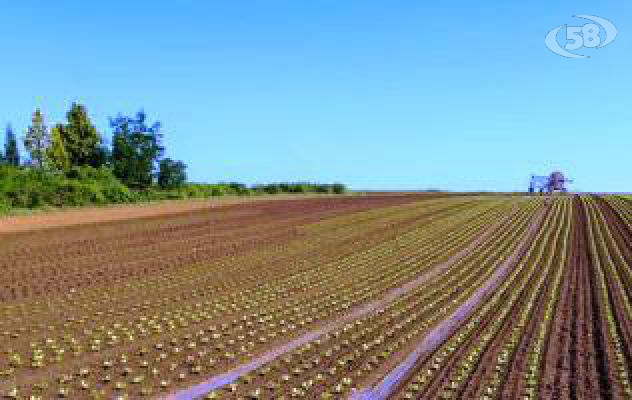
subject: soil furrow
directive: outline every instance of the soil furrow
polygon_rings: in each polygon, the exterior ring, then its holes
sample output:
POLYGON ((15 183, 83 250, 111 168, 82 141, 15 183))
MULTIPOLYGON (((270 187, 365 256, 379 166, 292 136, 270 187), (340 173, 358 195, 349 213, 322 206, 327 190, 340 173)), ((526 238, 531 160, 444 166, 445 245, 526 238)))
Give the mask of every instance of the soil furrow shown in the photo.
POLYGON ((317 330, 309 332, 298 338, 256 358, 248 363, 242 365, 227 373, 213 377, 198 385, 172 394, 166 398, 171 400, 182 399, 190 399, 226 385, 234 381, 245 374, 254 370, 264 364, 288 352, 342 326, 347 323, 368 314, 377 312, 398 298, 415 289, 447 269, 482 243, 501 226, 508 221, 509 216, 486 230, 487 231, 445 262, 432 268, 428 273, 424 274, 400 287, 392 289, 383 295, 381 299, 375 300, 358 307, 347 314, 332 321, 317 330))
POLYGON ((538 230, 545 213, 541 211, 534 218, 517 248, 504 262, 497 270, 494 275, 449 317, 436 326, 418 345, 416 349, 401 363, 374 386, 358 390, 349 399, 356 400, 364 399, 377 400, 385 399, 397 390, 409 376, 421 359, 429 354, 454 333, 484 299, 498 286, 509 270, 513 266, 524 256, 530 244, 530 239, 534 237, 538 230))
POLYGON ((602 319, 602 307, 599 302, 597 283, 598 279, 596 267, 592 263, 589 251, 589 238, 586 226, 589 222, 586 215, 586 211, 579 197, 574 198, 575 205, 575 215, 578 239, 574 247, 578 255, 577 260, 584 279, 580 283, 583 287, 586 304, 586 321, 582 323, 584 344, 574 356, 581 357, 580 362, 585 360, 584 369, 584 376, 576 377, 576 381, 582 378, 583 382, 575 382, 579 385, 583 386, 587 392, 583 398, 598 396, 605 399, 613 399, 610 383, 608 352, 606 341, 606 324, 602 319), (596 379, 598 387, 592 386, 596 379))

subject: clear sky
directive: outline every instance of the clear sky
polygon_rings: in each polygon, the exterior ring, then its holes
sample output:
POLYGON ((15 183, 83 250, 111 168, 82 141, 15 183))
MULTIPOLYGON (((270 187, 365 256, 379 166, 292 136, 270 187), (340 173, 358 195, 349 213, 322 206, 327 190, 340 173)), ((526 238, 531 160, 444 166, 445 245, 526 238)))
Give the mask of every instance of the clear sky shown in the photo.
POLYGON ((585 191, 632 191, 632 123, 631 104, 632 75, 631 16, 623 1, 421 1, 320 0, 202 1, 23 1, 3 2, 0 26, 0 125, 10 122, 21 135, 36 105, 42 108, 50 124, 61 120, 73 101, 84 103, 99 130, 108 138, 107 116, 145 109, 150 118, 162 121, 169 156, 187 162, 191 181, 233 180, 249 183, 304 180, 325 182, 342 181, 357 189, 525 190, 530 174, 560 169, 576 181, 572 188, 585 191), (604 49, 582 49, 575 52, 592 56, 588 59, 567 59, 554 54, 543 45, 546 33, 561 24, 582 25, 590 21, 571 17, 578 14, 603 16, 618 27, 618 38, 604 49))

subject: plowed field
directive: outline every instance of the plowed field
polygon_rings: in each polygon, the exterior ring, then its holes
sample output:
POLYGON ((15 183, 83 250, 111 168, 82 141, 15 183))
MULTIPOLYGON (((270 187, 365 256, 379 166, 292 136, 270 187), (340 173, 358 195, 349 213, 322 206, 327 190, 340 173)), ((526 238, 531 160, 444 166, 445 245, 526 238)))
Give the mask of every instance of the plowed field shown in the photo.
POLYGON ((632 201, 618 196, 471 196, 428 194, 379 195, 282 199, 230 204, 188 204, 89 212, 0 220, 0 394, 13 399, 111 399, 115 398, 208 399, 474 399, 632 399, 632 201))

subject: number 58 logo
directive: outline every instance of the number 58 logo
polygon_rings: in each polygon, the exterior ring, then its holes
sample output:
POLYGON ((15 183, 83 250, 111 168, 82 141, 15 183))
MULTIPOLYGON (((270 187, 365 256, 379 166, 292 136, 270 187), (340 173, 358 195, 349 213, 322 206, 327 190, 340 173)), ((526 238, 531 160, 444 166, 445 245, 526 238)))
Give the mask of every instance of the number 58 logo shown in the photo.
POLYGON ((550 31, 545 38, 545 44, 553 53, 570 58, 591 58, 588 56, 572 53, 567 50, 577 50, 583 47, 590 48, 601 48, 611 43, 615 38, 617 34, 617 30, 614 24, 607 20, 596 16, 584 15, 573 15, 575 17, 587 19, 597 23, 587 23, 582 26, 570 26, 562 25, 550 31), (565 43, 564 50, 558 43, 556 38, 558 33, 564 27, 566 27, 566 39, 573 42, 565 43))

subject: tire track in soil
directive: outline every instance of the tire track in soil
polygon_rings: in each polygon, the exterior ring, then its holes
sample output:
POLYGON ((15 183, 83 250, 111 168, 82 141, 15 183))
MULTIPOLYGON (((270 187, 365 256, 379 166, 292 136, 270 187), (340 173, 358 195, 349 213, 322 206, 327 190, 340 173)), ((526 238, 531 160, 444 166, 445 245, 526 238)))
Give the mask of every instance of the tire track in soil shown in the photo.
MULTIPOLYGON (((518 344, 515 349, 508 368, 508 373, 500 390, 503 398, 519 398, 522 389, 523 377, 528 357, 528 347, 532 339, 537 333, 544 315, 548 291, 555 275, 555 266, 560 258, 559 254, 554 254, 550 262, 547 276, 537 289, 533 287, 538 282, 538 271, 534 271, 529 277, 529 281, 524 287, 519 299, 513 307, 512 314, 503 324, 500 331, 496 336, 484 354, 483 360, 479 364, 469 381, 475 383, 467 385, 462 398, 484 398, 482 383, 486 376, 486 365, 495 365, 498 355, 503 349, 503 345, 511 334, 513 329, 516 325, 515 321, 519 315, 531 290, 536 290, 537 294, 518 344)), ((555 242, 559 243, 564 232, 551 227, 555 242)), ((550 212, 544 218, 550 218, 552 213, 550 212)))
MULTIPOLYGON (((364 342, 375 340, 378 338, 392 327, 396 327, 401 323, 405 325, 409 323, 406 319, 409 314, 405 313, 393 318, 387 323, 376 314, 361 318, 374 329, 370 332, 365 332, 360 336, 364 342), (378 319, 371 323, 373 317, 378 319)), ((336 357, 332 358, 328 356, 322 359, 316 355, 331 350, 338 352, 335 347, 338 347, 342 337, 336 337, 336 340, 322 348, 316 353, 309 355, 301 354, 306 360, 315 357, 319 358, 318 367, 314 366, 310 367, 309 376, 303 376, 303 379, 307 379, 314 378, 318 372, 328 376, 330 367, 334 367, 338 365, 335 361, 336 357)), ((355 357, 354 361, 346 364, 344 368, 351 372, 361 369, 363 363, 369 360, 368 354, 358 354, 357 349, 353 350, 354 346, 348 347, 343 344, 343 348, 347 347, 347 352, 339 353, 337 359, 339 360, 345 357, 355 357)), ((316 394, 331 390, 335 385, 339 383, 335 375, 331 375, 321 382, 317 383, 308 389, 310 393, 305 395, 310 398, 315 398, 316 394)), ((245 385, 240 381, 240 385, 239 393, 248 393, 266 384, 267 380, 256 378, 243 387, 245 385)), ((294 377, 292 368, 286 363, 283 367, 276 369, 275 374, 281 374, 286 373, 294 377)), ((292 395, 290 387, 301 384, 301 382, 293 382, 289 381, 284 381, 284 386, 288 395, 292 395)), ((519 222, 525 229, 532 217, 528 215, 519 222)), ((462 291, 450 289, 454 295, 458 295, 462 291)), ((399 337, 407 336, 402 330, 399 337)), ((275 396, 282 397, 280 393, 275 392, 275 396)), ((475 273, 469 278, 474 279, 481 279, 472 277, 477 274, 475 273)), ((433 311, 426 311, 423 313, 432 314, 433 311)), ((517 238, 521 237, 520 233, 514 236, 517 238)), ((446 299, 444 306, 449 306, 446 299)), ((498 236, 493 239, 498 241, 498 236)), ((342 343, 348 342, 345 339, 342 343)), ((439 306, 434 311, 438 311, 439 306)), ((461 281, 459 285, 464 284, 461 281)), ((424 318, 419 316, 416 318, 424 318)), ((393 365, 397 365, 394 361, 393 365)))
MULTIPOLYGON (((78 368, 80 365, 89 361, 94 361, 100 359, 106 359, 118 353, 127 351, 139 347, 142 343, 137 343, 124 346, 120 346, 103 351, 96 354, 91 354, 86 357, 74 360, 70 363, 66 363, 60 366, 55 365, 51 366, 45 370, 39 371, 36 373, 30 372, 28 376, 21 376, 18 380, 20 385, 26 385, 30 384, 35 380, 44 375, 58 375, 70 368, 78 368)), ((447 212, 454 209, 450 207, 447 209, 443 209, 429 213, 424 213, 424 217, 433 216, 440 213, 447 212)), ((503 223, 507 223, 510 217, 506 217, 488 229, 488 232, 498 228, 503 223)), ((402 290, 402 286, 386 292, 389 297, 399 296, 398 292, 402 290)), ((407 219, 404 220, 405 226, 405 230, 412 228, 412 226, 417 219, 415 217, 414 221, 407 219)), ((469 245, 473 248, 485 239, 485 233, 469 245)), ((447 268, 451 264, 445 263, 445 265, 440 263, 437 267, 447 268)), ((461 256, 470 251, 470 248, 462 250, 459 256, 461 256)), ((187 330, 193 332, 199 328, 192 326, 187 330)), ((307 337, 314 332, 313 331, 309 331, 303 335, 307 337)), ((274 352, 275 348, 273 348, 264 354, 269 354, 274 352)), ((430 271, 428 275, 441 272, 442 271, 430 271)), ((352 320, 358 318, 358 316, 348 316, 352 320)), ((0 390, 3 389, 3 382, 0 382, 0 390)), ((344 321, 339 323, 343 325, 348 321, 344 321)), ((458 260, 450 261, 452 264, 458 260)), ((227 316, 223 316, 221 320, 225 319, 227 316)), ((150 341, 156 340, 155 338, 151 338, 150 341)), ((209 321, 203 321, 204 325, 209 321)), ((490 211, 489 210, 484 212, 484 214, 490 211)), ((295 346, 300 346, 300 343, 295 346)), ((319 336, 323 334, 324 333, 320 333, 319 336)), ((310 338, 309 341, 314 340, 310 338)), ((278 301, 283 301, 282 299, 278 301)))
MULTIPOLYGON (((478 331, 470 335, 456 350, 450 354, 445 362, 444 366, 438 374, 434 375, 431 382, 423 393, 425 398, 439 398, 441 389, 446 382, 457 362, 466 354, 469 349, 477 343, 479 333, 485 330, 498 316, 490 313, 485 315, 479 324, 478 331)), ((477 382, 471 386, 468 384, 466 389, 463 394, 457 397, 466 398, 480 398, 476 394, 480 383, 473 374, 467 380, 477 382)), ((505 334, 512 325, 513 318, 509 317, 504 323, 497 338, 503 338, 505 334)), ((485 359, 493 360, 498 351, 486 351, 485 359), (493 353, 493 357, 488 355, 493 353)), ((505 291, 499 299, 500 303, 505 302, 510 295, 510 291, 505 291)), ((516 278, 517 280, 527 278, 523 276, 529 272, 521 270, 516 278)), ((527 296, 519 297, 516 307, 521 307, 527 296)), ((532 273, 526 277, 532 282, 537 278, 537 273, 532 273)), ((528 290, 531 283, 528 283, 524 290, 528 290)), ((405 388, 405 384, 399 386, 405 388)), ((481 365, 485 364, 484 360, 481 365)))
MULTIPOLYGON (((532 286, 537 283, 538 275, 537 270, 529 277, 529 281, 523 290, 523 295, 519 296, 519 300, 513 308, 511 317, 506 320, 500 332, 491 347, 492 350, 486 352, 485 360, 489 361, 493 366, 504 344, 515 326, 515 321, 519 316, 520 311, 527 300, 529 291, 537 290, 536 300, 532 306, 529 316, 519 343, 515 349, 504 385, 500 390, 504 398, 519 398, 522 389, 521 385, 528 356, 528 347, 534 337, 537 333, 544 315, 548 292, 555 275, 555 267, 560 255, 554 255, 549 268, 547 276, 538 289, 532 286)), ((483 397, 481 382, 484 375, 484 367, 482 375, 472 390, 468 387, 463 398, 479 398, 483 397), (469 392, 471 396, 467 397, 469 392)), ((477 373, 481 365, 487 365, 483 360, 477 369, 477 373)), ((477 381, 474 374, 470 380, 477 381)), ((563 236, 563 231, 558 234, 563 236)))
MULTIPOLYGON (((441 389, 446 382, 457 362, 466 354, 469 349, 477 343, 478 334, 486 329, 497 317, 497 316, 490 313, 483 316, 478 326, 478 332, 473 333, 459 345, 457 349, 449 354, 444 360, 444 365, 438 373, 433 376, 422 393, 418 393, 425 398, 439 398, 441 389)), ((529 276, 527 269, 523 269, 517 274, 516 280, 524 279, 528 277, 530 281, 534 281, 537 274, 533 273, 529 276)), ((499 302, 503 302, 507 300, 510 295, 509 291, 505 291, 500 297, 499 302)), ((417 371, 425 361, 424 359, 415 369, 417 371)), ((404 388, 407 382, 403 382, 399 387, 404 388)), ((521 298, 517 301, 521 304, 525 298, 521 298)), ((476 398, 466 396, 459 397, 468 398, 476 398)))
POLYGON ((357 390, 348 397, 349 400, 382 400, 387 399, 400 387, 402 383, 409 378, 419 361, 434 351, 448 338, 454 334, 469 317, 483 300, 499 285, 509 271, 524 255, 541 224, 543 218, 549 207, 540 211, 534 218, 517 248, 503 263, 486 283, 477 290, 465 303, 461 304, 452 315, 441 322, 425 336, 415 349, 397 367, 392 370, 376 385, 357 390))
MULTIPOLYGON (((358 235, 335 244, 335 246, 328 245, 325 249, 316 249, 302 255, 303 258, 315 262, 328 255, 321 263, 330 262, 336 259, 343 258, 344 255, 349 255, 360 249, 365 249, 386 239, 392 239, 397 233, 408 232, 421 221, 425 219, 460 209, 455 207, 448 207, 448 208, 422 214, 412 217, 407 218, 394 224, 379 227, 367 234, 358 235)), ((183 291, 187 288, 183 288, 178 291, 171 294, 173 301, 177 301, 181 303, 186 304, 196 301, 195 293, 187 292, 183 291)), ((68 310, 49 310, 47 316, 50 320, 58 319, 65 320, 68 316, 72 316, 72 312, 68 310)), ((281 258, 275 257, 272 261, 268 261, 265 265, 283 262, 288 263, 295 259, 296 255, 289 258, 284 256, 281 258)), ((238 289, 242 290, 246 287, 253 286, 249 282, 243 281, 238 289)), ((89 328, 98 324, 98 320, 91 323, 83 324, 81 328, 89 328)), ((22 326, 28 327, 32 325, 24 321, 19 321, 22 326)), ((135 311, 132 309, 120 308, 119 312, 135 311)), ((278 300, 280 302, 290 296, 290 292, 278 300)), ((254 286, 260 285, 261 281, 257 279, 254 286)), ((108 307, 113 308, 112 302, 108 302, 108 307)), ((23 339, 29 341, 34 338, 31 337, 23 339)), ((126 299, 123 303, 128 303, 130 299, 126 299)), ((36 325, 42 321, 35 320, 36 325)), ((250 275, 242 277, 248 279, 250 275)), ((17 341, 13 340, 13 347, 17 341)), ((85 312, 84 308, 81 312, 85 312)), ((2 323, 0 320, 0 327, 2 323)))
MULTIPOLYGON (((547 299, 549 292, 549 286, 555 275, 555 265, 559 265, 558 263, 560 256, 556 254, 552 260, 549 275, 540 290, 532 310, 532 315, 528 318, 525 330, 526 333, 521 337, 515 351, 514 359, 511 363, 507 377, 504 386, 501 390, 502 398, 511 399, 519 398, 526 388, 524 377, 527 365, 529 354, 529 347, 543 322, 546 303, 558 301, 558 299, 547 299)), ((568 282, 570 273, 566 262, 561 278, 561 282, 568 282)), ((570 287, 566 284, 566 291, 570 287)), ((559 287, 565 287, 561 283, 559 287)), ((567 248, 569 254, 571 250, 567 248)), ((565 234, 562 231, 561 235, 565 234)))
POLYGON ((384 308, 393 301, 405 294, 417 288, 427 281, 437 276, 464 257, 475 248, 479 246, 496 231, 511 220, 515 212, 515 208, 509 215, 496 223, 463 249, 444 262, 437 265, 429 271, 415 279, 399 287, 389 290, 382 298, 360 306, 346 314, 328 323, 324 323, 321 328, 308 332, 297 338, 283 345, 272 349, 249 362, 238 366, 230 371, 213 377, 195 386, 173 393, 162 398, 162 400, 186 400, 199 397, 213 390, 218 389, 235 381, 242 376, 283 355, 332 331, 341 327, 349 322, 371 313, 376 312, 384 308))

